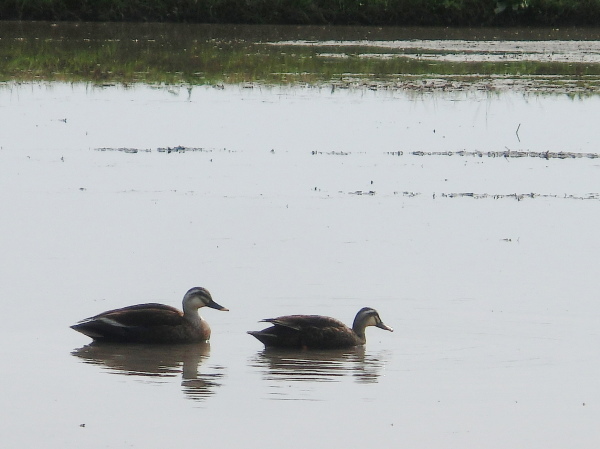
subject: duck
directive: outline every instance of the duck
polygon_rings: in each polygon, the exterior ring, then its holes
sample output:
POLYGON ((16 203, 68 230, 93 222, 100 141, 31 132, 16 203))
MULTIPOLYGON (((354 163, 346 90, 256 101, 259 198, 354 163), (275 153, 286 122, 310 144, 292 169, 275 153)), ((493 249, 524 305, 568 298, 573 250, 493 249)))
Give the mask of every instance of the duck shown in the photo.
POLYGON ((248 333, 256 338, 264 344, 266 348, 311 349, 343 349, 366 344, 365 328, 369 326, 374 326, 392 332, 392 328, 384 324, 376 310, 369 307, 364 307, 357 313, 351 329, 340 321, 330 317, 315 315, 291 315, 261 320, 260 322, 267 322, 274 325, 260 331, 248 331, 248 333))
POLYGON ((182 302, 183 312, 173 307, 163 304, 151 303, 134 305, 107 311, 85 319, 69 327, 91 338, 96 342, 131 343, 187 343, 206 342, 210 339, 211 329, 207 322, 198 314, 198 308, 207 307, 222 311, 230 310, 216 303, 207 289, 200 287, 193 287, 186 292, 182 302))

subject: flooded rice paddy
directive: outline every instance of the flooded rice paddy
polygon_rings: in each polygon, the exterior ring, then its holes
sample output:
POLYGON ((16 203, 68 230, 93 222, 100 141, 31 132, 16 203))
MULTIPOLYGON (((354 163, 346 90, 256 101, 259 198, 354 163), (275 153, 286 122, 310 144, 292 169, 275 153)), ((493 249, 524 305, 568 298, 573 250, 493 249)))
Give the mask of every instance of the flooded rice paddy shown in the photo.
MULTIPOLYGON (((547 89, 437 89, 383 88, 373 80, 343 85, 332 82, 267 84, 253 80, 177 85, 11 80, 0 86, 0 203, 3 211, 0 244, 3 358, 2 436, 7 447, 236 447, 368 446, 526 448, 594 448, 600 436, 597 275, 600 152, 597 129, 600 99, 593 91, 547 89), (78 320, 105 310, 136 303, 159 302, 179 307, 186 289, 201 284, 230 312, 200 311, 212 326, 211 344, 174 346, 118 345, 97 346, 68 327, 78 320), (292 313, 323 314, 350 323, 362 306, 375 307, 394 333, 368 328, 366 347, 342 351, 267 351, 245 331, 263 329, 260 319, 292 313)), ((552 80, 580 83, 569 73, 552 80)))
POLYGON ((0 80, 44 80, 107 83, 153 83, 208 85, 228 84, 325 85, 337 88, 366 87, 377 89, 428 91, 468 90, 552 92, 573 95, 589 95, 600 91, 600 34, 597 29, 487 29, 326 27, 308 26, 231 26, 152 24, 4 22, 0 28, 0 54, 5 62, 0 67, 0 80))

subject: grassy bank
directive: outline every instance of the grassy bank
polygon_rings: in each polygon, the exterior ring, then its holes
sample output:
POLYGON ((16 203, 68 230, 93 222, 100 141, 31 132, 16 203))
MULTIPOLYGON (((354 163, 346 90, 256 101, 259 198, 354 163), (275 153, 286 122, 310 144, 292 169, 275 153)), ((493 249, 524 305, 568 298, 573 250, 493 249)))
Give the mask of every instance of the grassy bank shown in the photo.
POLYGON ((121 21, 214 23, 279 24, 308 24, 470 26, 532 25, 545 26, 570 25, 587 25, 596 26, 600 24, 600 0, 389 0, 3 0, 0 4, 0 19, 7 20, 94 21, 121 21))

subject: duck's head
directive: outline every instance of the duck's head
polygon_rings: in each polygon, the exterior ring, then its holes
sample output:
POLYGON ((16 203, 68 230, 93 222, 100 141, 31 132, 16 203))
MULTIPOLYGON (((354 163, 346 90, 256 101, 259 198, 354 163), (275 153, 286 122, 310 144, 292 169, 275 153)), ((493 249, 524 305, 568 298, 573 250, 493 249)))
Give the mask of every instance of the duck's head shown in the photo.
POLYGON ((360 310, 357 314, 354 321, 353 329, 357 330, 362 328, 363 329, 369 326, 374 326, 388 331, 393 332, 392 328, 384 324, 379 315, 377 311, 373 308, 365 307, 360 310))
POLYGON ((196 310, 202 307, 209 307, 218 310, 225 311, 230 310, 218 304, 213 300, 209 291, 204 288, 200 287, 194 287, 188 290, 183 299, 183 306, 184 312, 187 310, 196 310))

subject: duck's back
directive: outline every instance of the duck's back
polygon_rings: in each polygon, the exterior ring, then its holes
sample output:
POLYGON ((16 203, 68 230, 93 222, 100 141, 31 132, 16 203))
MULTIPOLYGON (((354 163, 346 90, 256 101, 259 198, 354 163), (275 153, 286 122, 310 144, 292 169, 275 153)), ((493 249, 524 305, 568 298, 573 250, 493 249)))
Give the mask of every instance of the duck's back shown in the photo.
POLYGON ((180 325, 183 320, 183 313, 179 310, 173 307, 167 305, 155 303, 148 303, 129 306, 104 312, 88 319, 83 321, 91 320, 108 319, 113 320, 120 324, 130 326, 158 326, 162 325, 173 326, 180 325))
POLYGON ((290 315, 270 319, 262 320, 273 324, 273 326, 261 331, 248 332, 268 347, 295 348, 326 349, 345 348, 362 344, 353 331, 340 321, 333 318, 315 315, 290 315))
POLYGON ((119 309, 110 310, 77 323, 72 328, 98 341, 115 342, 175 343, 194 341, 202 341, 208 339, 210 335, 210 328, 196 328, 184 318, 183 313, 176 308, 161 304, 152 303, 129 306, 119 309))

